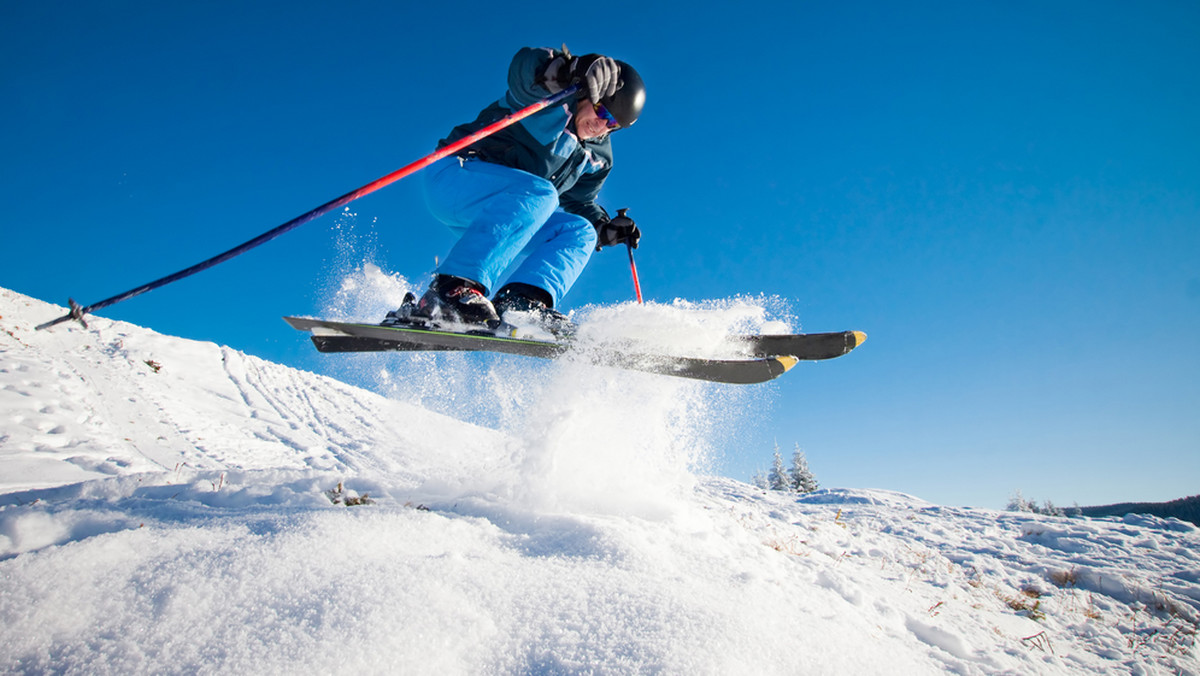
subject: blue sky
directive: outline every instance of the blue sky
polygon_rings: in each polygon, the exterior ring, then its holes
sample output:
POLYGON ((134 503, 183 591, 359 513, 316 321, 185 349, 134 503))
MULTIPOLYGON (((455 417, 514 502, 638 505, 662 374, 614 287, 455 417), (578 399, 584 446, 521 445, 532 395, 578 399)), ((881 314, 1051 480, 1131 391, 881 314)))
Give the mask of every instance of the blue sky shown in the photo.
MULTIPOLYGON (((0 193, 4 198, 0 285, 55 303, 96 301, 209 257, 426 154, 440 137, 499 95, 508 59, 520 46, 569 44, 576 52, 602 51, 635 64, 649 85, 648 108, 636 127, 615 137, 618 163, 601 203, 629 207, 645 233, 637 264, 649 301, 778 294, 808 331, 863 329, 872 339, 850 358, 803 369, 772 386, 771 407, 746 425, 722 470, 740 479, 767 464, 774 439, 787 451, 798 442, 825 485, 893 488, 946 504, 1002 506, 1014 490, 1062 504, 1171 499, 1200 492, 1200 134, 1196 121, 1200 102, 1200 6, 1190 2, 817 3, 697 4, 686 11, 669 2, 558 4, 537 9, 469 1, 450 6, 395 2, 17 3, 0 7, 0 193)), ((331 215, 233 262, 100 313, 176 335, 219 342, 269 359, 311 368, 311 348, 277 319, 281 314, 312 313, 336 252, 331 215)), ((450 245, 449 235, 427 215, 413 181, 403 181, 354 204, 357 225, 371 227, 387 268, 418 279, 450 245)), ((619 251, 598 255, 565 306, 630 300, 628 262, 619 251)))

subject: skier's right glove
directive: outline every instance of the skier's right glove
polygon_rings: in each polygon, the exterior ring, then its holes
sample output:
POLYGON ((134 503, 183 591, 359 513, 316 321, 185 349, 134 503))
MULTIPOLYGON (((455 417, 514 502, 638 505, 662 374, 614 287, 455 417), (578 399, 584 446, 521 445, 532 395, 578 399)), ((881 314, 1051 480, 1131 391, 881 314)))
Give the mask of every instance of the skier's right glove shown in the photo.
POLYGON ((619 87, 620 66, 612 58, 597 54, 590 54, 574 58, 563 44, 562 52, 549 62, 545 70, 538 78, 538 83, 554 94, 574 84, 579 84, 589 100, 594 103, 612 95, 619 87))
POLYGON ((618 210, 618 216, 602 223, 597 226, 598 241, 596 250, 600 251, 604 246, 613 246, 622 243, 626 243, 634 249, 638 248, 639 241, 641 236, 640 230, 634 221, 625 214, 629 209, 623 208, 618 210))
POLYGON ((584 85, 589 100, 596 103, 613 95, 617 90, 619 85, 620 67, 615 60, 609 57, 597 54, 590 54, 576 58, 570 65, 569 69, 571 74, 572 82, 577 82, 584 85))

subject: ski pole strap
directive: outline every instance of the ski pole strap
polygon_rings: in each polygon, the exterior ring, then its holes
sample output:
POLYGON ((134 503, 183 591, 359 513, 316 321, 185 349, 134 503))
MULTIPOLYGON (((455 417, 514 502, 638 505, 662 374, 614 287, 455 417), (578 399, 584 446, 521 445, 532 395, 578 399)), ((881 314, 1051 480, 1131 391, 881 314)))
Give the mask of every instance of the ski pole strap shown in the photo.
POLYGON ((63 316, 37 326, 36 330, 42 330, 70 320, 77 320, 87 328, 82 316, 169 284, 215 266, 267 242, 370 193, 374 192, 414 173, 445 157, 454 154, 475 142, 560 102, 578 91, 579 85, 573 85, 547 98, 530 105, 391 173, 301 215, 238 246, 192 266, 96 303, 86 306, 80 306, 73 300, 69 300, 70 312, 63 316))

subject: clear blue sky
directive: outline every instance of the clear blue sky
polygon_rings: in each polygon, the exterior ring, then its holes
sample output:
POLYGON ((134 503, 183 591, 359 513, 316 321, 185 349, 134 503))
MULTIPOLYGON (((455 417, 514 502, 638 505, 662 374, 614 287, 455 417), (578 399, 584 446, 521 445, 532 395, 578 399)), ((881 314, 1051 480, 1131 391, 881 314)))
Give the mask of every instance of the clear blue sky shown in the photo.
MULTIPOLYGON (((771 443, 800 444, 825 485, 893 488, 946 504, 1002 506, 1014 490, 1062 504, 1171 499, 1200 492, 1200 6, 1194 2, 777 2, 736 9, 731 3, 622 2, 528 5, 483 2, 14 2, 0 5, 1 285, 52 302, 95 302, 224 250, 424 155, 450 129, 501 93, 508 59, 520 46, 569 44, 576 52, 601 51, 636 64, 649 86, 647 110, 636 127, 615 137, 619 163, 601 198, 608 207, 629 206, 646 233, 637 261, 649 300, 706 299, 764 293, 784 296, 806 331, 865 329, 872 339, 850 358, 803 369, 774 384, 771 409, 746 423, 741 453, 731 451, 723 471, 741 479, 768 463, 771 443)), ((219 342, 273 360, 312 368, 311 347, 277 318, 313 310, 335 252, 332 215, 230 263, 100 313, 177 335, 219 342)), ((388 268, 418 279, 451 242, 427 213, 412 181, 404 181, 355 203, 358 224, 372 226, 388 268)), ((618 250, 596 256, 566 306, 625 301, 631 294, 626 261, 618 250)))

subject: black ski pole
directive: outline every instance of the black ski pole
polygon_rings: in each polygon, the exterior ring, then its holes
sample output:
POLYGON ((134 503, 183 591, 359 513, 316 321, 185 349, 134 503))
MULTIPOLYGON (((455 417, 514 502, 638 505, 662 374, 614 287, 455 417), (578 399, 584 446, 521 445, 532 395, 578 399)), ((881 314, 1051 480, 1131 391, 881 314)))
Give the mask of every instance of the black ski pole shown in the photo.
POLYGON ((88 306, 81 306, 72 299, 68 299, 69 311, 66 315, 37 326, 37 330, 46 329, 69 320, 77 320, 86 328, 85 315, 169 284, 215 266, 269 241, 357 199, 389 185, 502 129, 561 101, 577 91, 579 85, 572 85, 556 94, 517 111, 469 135, 366 185, 301 215, 234 248, 185 269, 88 306))

